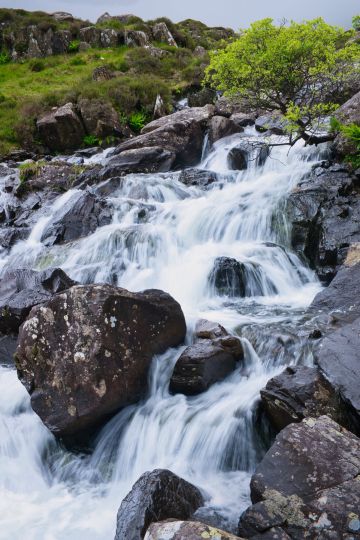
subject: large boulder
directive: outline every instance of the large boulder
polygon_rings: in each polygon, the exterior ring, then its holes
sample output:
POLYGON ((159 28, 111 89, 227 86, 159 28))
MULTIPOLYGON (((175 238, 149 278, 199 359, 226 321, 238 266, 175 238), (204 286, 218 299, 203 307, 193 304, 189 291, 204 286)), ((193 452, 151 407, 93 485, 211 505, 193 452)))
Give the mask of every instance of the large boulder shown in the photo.
POLYGON ((33 308, 28 318, 20 329, 16 360, 19 377, 31 395, 31 405, 49 429, 57 436, 68 436, 92 429, 120 409, 139 400, 146 393, 148 372, 153 356, 182 343, 186 333, 185 319, 180 306, 172 297, 162 291, 152 290, 136 293, 107 285, 74 286, 67 291, 57 295, 44 305, 33 308))
POLYGON ((321 372, 341 398, 346 405, 346 412, 350 427, 356 434, 360 435, 360 357, 359 353, 360 341, 360 317, 352 322, 327 335, 321 343, 316 353, 315 360, 321 372))
POLYGON ((148 35, 144 32, 142 31, 130 30, 126 30, 125 33, 125 45, 129 46, 130 47, 145 47, 150 45, 149 39, 148 35))
POLYGON ((100 37, 100 46, 104 48, 112 47, 116 47, 119 43, 120 40, 118 32, 113 29, 109 28, 111 29, 107 29, 101 30, 100 37))
POLYGON ((25 320, 34 306, 46 302, 55 294, 63 291, 71 287, 75 284, 61 269, 57 268, 39 272, 31 269, 20 269, 8 270, 1 276, 0 283, 0 332, 3 334, 17 334, 20 326, 25 320))
POLYGON ((194 521, 182 521, 171 520, 152 524, 151 524, 145 536, 145 540, 201 540, 213 538, 215 540, 241 540, 237 536, 208 525, 194 521))
POLYGON ((190 518, 197 508, 204 504, 203 498, 199 490, 191 484, 167 470, 158 469, 142 475, 122 502, 117 515, 117 527, 115 540, 142 540, 151 523, 173 518, 183 520, 190 518))
POLYGON ((92 46, 93 47, 98 47, 100 46, 100 42, 101 30, 95 26, 89 26, 80 29, 80 41, 85 42, 92 46))
MULTIPOLYGON (((228 156, 227 161, 229 169, 234 170, 244 170, 248 168, 250 163, 253 163, 259 167, 264 165, 266 160, 270 154, 270 146, 263 142, 251 141, 245 139, 230 150, 228 156)), ((239 129, 243 129, 240 126, 239 129)))
POLYGON ((354 538, 358 536, 360 525, 359 517, 360 499, 360 440, 326 416, 317 419, 307 418, 299 424, 292 424, 280 432, 274 444, 261 462, 251 480, 251 499, 253 504, 241 517, 239 527, 239 535, 258 540, 274 528, 278 528, 294 540, 303 540, 308 537, 313 540, 354 538))
POLYGON ((108 136, 121 135, 123 131, 119 120, 119 116, 116 110, 111 105, 111 104, 105 101, 96 99, 87 99, 86 98, 79 100, 78 105, 84 126, 87 132, 100 138, 104 138, 108 136))
MULTIPOLYGON (((360 125, 360 91, 357 93, 337 110, 335 114, 336 118, 342 123, 346 125, 351 124, 355 124, 360 125)), ((343 134, 338 134, 334 142, 334 146, 337 153, 342 157, 351 154, 355 154, 357 150, 355 143, 348 140, 343 134)))
POLYGON ((167 172, 170 170, 175 160, 175 154, 172 152, 161 147, 152 146, 154 147, 143 147, 125 150, 111 158, 103 169, 100 174, 100 179, 103 180, 117 176, 121 176, 132 173, 144 173, 167 172))
POLYGON ((244 131, 243 127, 240 126, 234 122, 230 119, 222 116, 215 116, 210 120, 209 127, 209 141, 211 145, 223 138, 234 134, 239 133, 244 131))
POLYGON ((177 47, 177 44, 173 36, 167 26, 165 22, 160 22, 156 24, 155 24, 152 29, 153 36, 155 41, 162 42, 174 47, 177 47))
POLYGON ((286 368, 284 372, 270 380, 261 392, 261 398, 262 404, 273 426, 279 431, 291 423, 301 421, 307 417, 317 417, 326 415, 342 425, 350 426, 346 419, 346 406, 339 395, 325 378, 321 374, 318 369, 304 366, 286 368))
POLYGON ((244 263, 229 257, 218 257, 214 262, 214 266, 208 277, 209 284, 216 294, 220 296, 239 297, 262 296, 272 294, 276 294, 277 290, 275 285, 265 274, 260 265, 250 262, 244 263))
POLYGON ((331 165, 325 163, 314 168, 308 176, 301 181, 288 197, 286 211, 288 220, 291 225, 291 239, 293 248, 302 256, 306 258, 315 270, 322 281, 329 283, 333 278, 339 268, 346 258, 351 245, 360 241, 360 201, 357 190, 358 180, 356 176, 350 173, 346 165, 331 165))
POLYGON ((75 148, 81 146, 85 135, 85 131, 82 123, 77 113, 75 106, 71 103, 68 103, 61 107, 41 118, 37 122, 37 127, 40 136, 46 146, 53 151, 62 151, 75 148))
POLYGON ((243 359, 244 355, 243 348, 240 339, 231 335, 220 325, 215 324, 205 320, 200 320, 196 327, 194 336, 195 340, 194 344, 186 348, 180 356, 174 368, 170 381, 170 392, 175 393, 182 393, 186 395, 196 395, 207 390, 214 383, 221 381, 233 372, 237 368, 237 363, 243 359))
POLYGON ((211 106, 207 106, 202 108, 197 108, 185 109, 153 121, 144 127, 140 135, 122 143, 115 149, 114 154, 118 155, 125 151, 144 148, 157 147, 169 152, 175 155, 174 167, 196 165, 199 161, 201 157, 203 142, 208 122, 213 115, 215 109, 211 106))
POLYGON ((46 227, 42 235, 41 240, 44 244, 49 245, 64 243, 75 240, 82 237, 85 237, 94 232, 98 227, 106 225, 110 223, 112 219, 112 213, 106 201, 98 198, 92 193, 86 191, 81 193, 76 201, 70 208, 66 207, 59 214, 57 218, 46 227))

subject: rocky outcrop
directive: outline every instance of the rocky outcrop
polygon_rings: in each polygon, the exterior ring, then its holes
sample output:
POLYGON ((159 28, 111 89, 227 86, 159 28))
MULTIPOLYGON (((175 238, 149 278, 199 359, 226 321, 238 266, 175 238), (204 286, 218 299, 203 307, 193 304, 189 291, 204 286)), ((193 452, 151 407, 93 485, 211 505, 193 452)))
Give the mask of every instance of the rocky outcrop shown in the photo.
POLYGON ((70 102, 41 118, 37 122, 37 127, 40 137, 49 149, 53 151, 63 151, 81 146, 85 135, 84 127, 78 115, 74 105, 70 102))
MULTIPOLYGON (((229 151, 227 162, 228 162, 228 167, 232 170, 244 170, 248 168, 251 163, 253 163, 258 167, 263 166, 270 154, 270 146, 263 142, 252 141, 245 139, 229 151)), ((244 129, 240 127, 239 129, 244 129)))
POLYGON ((117 515, 117 527, 115 540, 142 540, 148 528, 152 523, 172 518, 183 520, 190 518, 197 508, 204 504, 203 498, 199 490, 193 485, 172 473, 171 471, 158 469, 142 475, 122 502, 117 515))
POLYGON ((131 30, 126 30, 125 33, 125 45, 126 45, 130 47, 145 47, 149 45, 150 45, 149 37, 148 36, 145 32, 141 31, 131 30))
POLYGON ((106 225, 110 223, 112 219, 112 213, 110 208, 105 200, 99 199, 92 193, 86 191, 81 193, 78 199, 68 210, 66 207, 64 213, 60 214, 44 231, 40 240, 46 245, 51 245, 69 242, 88 235, 95 231, 98 227, 106 225))
POLYGON ((69 436, 93 428, 117 411, 129 404, 134 403, 146 392, 148 371, 153 355, 163 353, 167 348, 177 346, 183 342, 186 331, 184 316, 178 303, 164 292, 153 290, 135 293, 107 285, 74 286, 67 291, 57 295, 44 305, 34 308, 20 330, 16 361, 19 377, 31 395, 31 405, 49 429, 57 436, 69 436))
POLYGON ((306 258, 322 280, 329 283, 345 260, 351 245, 360 241, 360 203, 358 181, 356 175, 350 173, 346 165, 330 165, 326 163, 313 169, 312 173, 301 182, 290 195, 287 202, 287 217, 292 226, 291 240, 293 248, 302 256, 306 258))
POLYGON ((166 172, 170 170, 176 158, 174 153, 161 147, 153 146, 155 147, 143 147, 126 150, 123 151, 109 160, 103 169, 100 174, 100 179, 103 180, 113 177, 133 173, 145 173, 166 172))
POLYGON ((61 292, 71 287, 75 284, 61 269, 49 269, 39 272, 29 269, 19 269, 9 270, 4 273, 0 280, 0 333, 5 334, 12 334, 16 335, 20 326, 25 320, 34 306, 45 302, 52 298, 54 294, 61 292))
POLYGON ((222 116, 215 116, 210 120, 209 127, 209 143, 212 145, 219 140, 225 137, 244 131, 244 129, 230 119, 222 116))
POLYGON ((177 47, 177 44, 173 36, 169 30, 165 22, 160 22, 153 26, 152 30, 153 36, 155 41, 167 43, 170 46, 177 47))
POLYGON ((276 294, 277 290, 275 285, 265 274, 262 268, 257 263, 244 263, 240 262, 235 259, 227 257, 220 257, 215 259, 213 269, 209 275, 208 279, 210 287, 220 296, 239 297, 262 296, 270 294, 276 294))
POLYGON ((78 104, 79 111, 84 125, 87 132, 88 133, 100 138, 104 138, 113 135, 121 136, 124 132, 124 131, 120 124, 117 111, 108 103, 101 100, 93 99, 94 100, 86 99, 81 99, 78 104))
POLYGON ((270 380, 266 386, 261 392, 261 398, 263 406, 273 426, 279 431, 291 423, 301 421, 307 417, 315 418, 326 415, 345 427, 349 427, 346 406, 336 390, 332 386, 322 375, 318 369, 302 366, 288 367, 284 372, 270 380))
POLYGON ((185 169, 180 173, 179 178, 179 182, 180 182, 187 186, 207 187, 217 181, 218 179, 217 173, 212 171, 204 170, 196 168, 188 168, 190 169, 185 169))
POLYGON ((204 136, 207 125, 214 113, 214 109, 211 105, 201 108, 184 109, 168 116, 163 117, 155 120, 143 128, 141 135, 138 136, 119 145, 114 152, 115 155, 121 155, 124 151, 147 148, 157 147, 162 149, 175 155, 174 167, 195 165, 200 160, 204 136))
POLYGON ((80 40, 89 44, 90 46, 95 47, 99 47, 100 45, 100 36, 101 32, 100 29, 95 26, 90 26, 80 29, 80 40))
POLYGON ((194 337, 196 343, 186 348, 179 358, 175 366, 170 382, 170 392, 175 393, 182 393, 186 395, 195 395, 205 391, 213 384, 222 380, 232 373, 236 368, 238 362, 242 360, 244 355, 241 341, 236 337, 229 334, 222 326, 204 320, 200 320, 196 327, 194 337))
MULTIPOLYGON (((360 125, 360 92, 358 92, 349 100, 345 103, 336 111, 335 115, 338 120, 342 123, 346 125, 351 124, 355 124, 360 125)), ((337 153, 341 157, 348 155, 355 154, 357 150, 355 143, 350 141, 342 134, 338 134, 334 142, 334 147, 337 153)))
POLYGON ((360 440, 324 415, 316 420, 310 418, 306 419, 300 424, 291 424, 279 434, 274 444, 258 467, 251 481, 251 498, 253 505, 242 515, 239 526, 239 535, 252 539, 269 538, 268 534, 274 527, 286 534, 293 540, 302 540, 307 537, 316 540, 327 538, 341 539, 357 537, 360 527, 359 515, 360 499, 360 485, 359 481, 360 465, 360 440))
POLYGON ((182 521, 170 520, 159 523, 155 523, 151 524, 145 536, 145 540, 204 540, 204 538, 218 540, 242 540, 236 536, 228 532, 194 521, 182 521))

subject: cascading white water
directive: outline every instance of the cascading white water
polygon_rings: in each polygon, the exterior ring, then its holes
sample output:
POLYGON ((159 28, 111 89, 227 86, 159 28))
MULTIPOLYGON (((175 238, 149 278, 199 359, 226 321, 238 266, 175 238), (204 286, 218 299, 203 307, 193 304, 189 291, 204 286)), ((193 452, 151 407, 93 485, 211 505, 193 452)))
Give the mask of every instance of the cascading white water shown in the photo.
MULTIPOLYGON (((209 507, 221 515, 229 527, 233 527, 248 502, 249 478, 264 449, 255 416, 259 392, 269 378, 283 369, 284 364, 310 361, 310 353, 293 334, 306 308, 319 288, 315 277, 289 248, 287 223, 281 210, 287 194, 319 158, 319 150, 298 145, 289 152, 287 147, 275 147, 262 167, 251 161, 247 170, 240 173, 228 170, 227 157, 229 150, 238 144, 241 136, 237 135, 218 142, 210 154, 204 155, 201 167, 218 173, 218 180, 206 188, 184 186, 179 180, 179 173, 126 176, 107 198, 113 210, 113 221, 87 237, 65 245, 47 247, 41 243, 42 234, 51 223, 82 194, 79 190, 72 190, 59 197, 45 216, 41 214, 28 240, 17 244, 1 261, 1 268, 61 266, 72 278, 82 282, 110 282, 134 290, 160 288, 172 294, 182 305, 190 330, 199 316, 219 322, 243 336, 246 363, 223 382, 213 386, 204 394, 192 398, 168 393, 168 383, 174 365, 182 349, 172 350, 154 360, 150 379, 148 399, 122 411, 103 428, 90 455, 71 453, 61 447, 31 411, 27 394, 10 368, 0 368, 0 508, 1 522, 0 539, 57 540, 107 540, 114 535, 116 512, 122 499, 142 472, 159 467, 168 468, 202 488, 209 507), (243 298, 218 294, 208 279, 218 257, 229 257, 241 262, 250 272, 248 294, 243 298), (252 278, 251 268, 260 269, 252 278)), ((255 138, 255 132, 248 128, 246 135, 255 138)), ((101 185, 90 189, 100 194, 101 185)))

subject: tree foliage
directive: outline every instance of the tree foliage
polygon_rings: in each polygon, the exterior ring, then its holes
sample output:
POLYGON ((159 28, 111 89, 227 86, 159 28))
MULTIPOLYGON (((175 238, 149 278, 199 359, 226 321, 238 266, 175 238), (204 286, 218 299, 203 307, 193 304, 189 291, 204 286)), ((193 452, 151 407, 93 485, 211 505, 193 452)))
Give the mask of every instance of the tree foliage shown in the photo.
POLYGON ((316 142, 314 133, 318 128, 318 122, 320 118, 331 113, 336 107, 334 96, 340 95, 347 81, 357 73, 360 59, 360 49, 358 45, 346 42, 345 46, 340 46, 349 35, 343 29, 326 24, 321 18, 301 23, 292 22, 288 24, 274 25, 272 19, 267 18, 253 23, 249 29, 242 31, 239 39, 228 45, 225 49, 211 53, 211 61, 206 73, 206 82, 226 95, 245 99, 250 106, 271 111, 279 111, 288 118, 290 128, 309 142, 316 142))

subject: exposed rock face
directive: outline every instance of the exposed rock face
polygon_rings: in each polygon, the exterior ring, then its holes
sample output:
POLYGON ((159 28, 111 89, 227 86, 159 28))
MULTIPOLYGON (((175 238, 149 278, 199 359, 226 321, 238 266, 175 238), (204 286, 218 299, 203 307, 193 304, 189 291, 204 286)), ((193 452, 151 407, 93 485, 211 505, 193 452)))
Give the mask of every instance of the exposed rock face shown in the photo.
POLYGON ((222 380, 235 370, 238 362, 243 359, 243 350, 241 342, 238 338, 230 335, 222 326, 214 324, 209 321, 201 320, 198 324, 195 331, 195 343, 185 349, 179 358, 175 366, 170 382, 170 391, 174 393, 182 393, 186 395, 195 395, 205 391, 213 384, 222 380))
POLYGON ((100 177, 103 180, 120 175, 123 175, 131 173, 141 173, 166 172, 170 170, 175 160, 175 154, 172 152, 162 148, 163 147, 143 147, 126 150, 123 151, 109 160, 107 164, 101 172, 100 177))
POLYGON ((156 42, 157 41, 166 43, 169 45, 177 48, 177 44, 173 36, 169 30, 165 22, 159 22, 152 28, 153 36, 156 42))
POLYGON ((163 353, 167 348, 176 346, 183 342, 186 331, 185 318, 178 303, 165 293, 154 290, 135 293, 107 285, 74 286, 66 292, 57 295, 44 305, 34 308, 20 330, 16 361, 19 377, 30 394, 32 407, 51 431, 58 436, 69 436, 91 429, 119 409, 137 401, 145 392, 148 371, 153 355, 163 353))
POLYGON ((72 22, 74 19, 73 15, 67 12, 56 12, 52 13, 52 18, 53 16, 55 20, 62 22, 72 22))
POLYGON ((244 131, 244 129, 230 119, 220 116, 215 116, 210 120, 209 129, 209 141, 211 145, 220 139, 244 131))
POLYGON ((90 46, 95 47, 99 47, 100 45, 100 38, 101 30, 98 28, 94 26, 89 26, 84 28, 80 29, 80 40, 84 42, 87 42, 90 46))
POLYGON ((209 283, 218 295, 223 296, 237 297, 260 296, 267 294, 276 294, 277 290, 274 283, 265 275, 261 267, 254 263, 244 263, 240 262, 235 259, 227 257, 218 257, 214 263, 214 267, 209 276, 209 283))
POLYGON ((335 390, 346 404, 346 413, 349 418, 349 422, 350 426, 354 432, 360 435, 360 357, 359 353, 360 337, 360 317, 359 318, 330 334, 321 342, 320 347, 317 352, 315 360, 321 372, 335 390))
POLYGON ((117 528, 115 540, 142 540, 148 528, 152 523, 170 518, 185 520, 191 517, 197 508, 203 505, 203 499, 201 493, 196 487, 169 471, 160 469, 143 474, 135 484, 130 492, 123 501, 119 509, 117 519, 117 528))
POLYGON ((63 54, 68 52, 69 46, 72 38, 71 33, 70 31, 66 30, 59 30, 54 33, 52 45, 53 49, 53 54, 63 54))
POLYGON ((4 334, 12 333, 16 334, 20 326, 25 320, 33 306, 46 302, 55 294, 63 291, 69 288, 75 284, 61 269, 50 269, 39 272, 28 269, 7 270, 0 279, 0 332, 4 334))
POLYGON ((360 483, 358 479, 360 471, 360 440, 324 415, 316 420, 308 418, 300 424, 291 424, 279 434, 274 444, 258 467, 251 481, 251 497, 253 505, 242 515, 239 526, 239 534, 249 538, 263 538, 263 534, 274 528, 278 528, 288 534, 292 540, 302 540, 307 537, 316 540, 328 538, 340 539, 357 537, 359 532, 360 483))
MULTIPOLYGON (((270 153, 270 148, 266 143, 249 141, 245 139, 236 146, 231 149, 228 155, 228 165, 231 170, 243 170, 248 169, 249 163, 253 162, 257 166, 263 166, 270 153)), ((240 126, 239 129, 243 129, 240 126)), ((235 122, 232 123, 236 125, 235 122)))
POLYGON ((210 526, 194 521, 171 521, 151 524, 145 536, 145 540, 204 540, 204 538, 213 538, 217 540, 242 540, 232 534, 210 526))
POLYGON ((116 47, 119 43, 119 37, 118 32, 117 32, 113 29, 105 29, 101 31, 100 36, 100 46, 104 48, 112 47, 116 47))
MULTIPOLYGON (((337 110, 335 115, 341 123, 348 124, 360 124, 360 92, 358 92, 349 100, 345 103, 337 110)), ((339 155, 343 157, 349 154, 356 154, 356 148, 355 144, 347 139, 343 134, 339 134, 336 138, 334 142, 334 146, 336 151, 339 155)))
POLYGON ((94 100, 86 99, 81 99, 78 104, 79 109, 85 128, 87 132, 101 138, 111 135, 120 135, 122 131, 117 111, 108 103, 101 100, 93 99, 94 100))
POLYGON ((98 199, 94 194, 86 191, 80 194, 78 200, 55 221, 46 228, 40 240, 47 245, 52 245, 72 241, 87 236, 93 232, 99 227, 110 223, 112 218, 111 211, 105 200, 98 199))
POLYGON ((334 276, 336 271, 346 258, 348 250, 351 245, 360 241, 360 199, 358 193, 358 181, 355 175, 351 175, 345 165, 323 166, 315 167, 311 174, 300 183, 290 195, 287 202, 287 213, 289 221, 292 225, 292 244, 294 249, 302 255, 306 257, 322 281, 329 282, 334 276))
POLYGON ((82 144, 85 133, 82 123, 76 111, 75 107, 72 103, 68 103, 42 118, 37 121, 37 127, 40 135, 45 144, 49 147, 50 150, 59 150, 61 151, 78 147, 82 144))
POLYGON ((205 130, 208 122, 213 115, 214 109, 211 105, 201 108, 185 109, 168 116, 155 120, 143 128, 142 134, 119 145, 114 152, 116 155, 128 150, 130 150, 154 147, 158 147, 175 155, 175 161, 173 166, 189 166, 194 165, 200 160, 205 130))
POLYGON ((125 45, 132 47, 145 47, 149 45, 150 44, 149 39, 146 33, 142 31, 130 30, 126 30, 125 35, 125 45))
POLYGON ((321 374, 316 368, 300 366, 301 367, 289 367, 282 373, 269 381, 265 388, 261 392, 261 399, 265 410, 273 426, 279 431, 286 427, 290 423, 302 421, 306 417, 317 417, 326 415, 342 425, 347 424, 346 419, 346 406, 337 393, 330 384, 321 374))
POLYGON ((269 131, 271 134, 278 135, 282 135, 285 133, 286 127, 288 123, 286 119, 285 119, 279 114, 275 114, 269 115, 264 115, 260 116, 256 119, 255 124, 256 129, 260 132, 265 132, 269 131))
POLYGON ((7 335, 5 336, 0 334, 0 365, 7 366, 13 366, 13 358, 16 350, 17 344, 17 340, 16 336, 12 335, 7 335))
POLYGON ((194 168, 185 169, 181 172, 179 177, 179 181, 188 186, 206 187, 217 181, 218 177, 217 178, 217 173, 211 171, 194 168))
POLYGON ((93 70, 92 77, 93 80, 99 82, 110 80, 114 78, 114 73, 108 66, 104 65, 98 67, 93 70))

